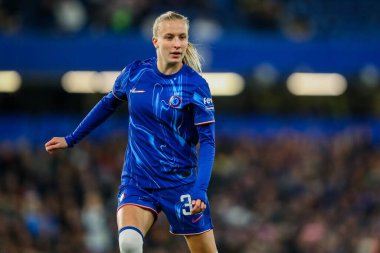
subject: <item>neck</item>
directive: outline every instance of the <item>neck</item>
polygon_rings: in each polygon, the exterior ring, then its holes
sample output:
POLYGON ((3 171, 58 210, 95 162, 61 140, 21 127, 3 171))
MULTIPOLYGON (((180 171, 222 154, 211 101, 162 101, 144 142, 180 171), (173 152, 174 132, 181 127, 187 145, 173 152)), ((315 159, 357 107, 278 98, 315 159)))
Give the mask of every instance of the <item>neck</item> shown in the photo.
POLYGON ((157 69, 162 73, 168 75, 173 74, 177 72, 182 68, 183 64, 182 62, 178 63, 171 63, 173 64, 166 63, 162 63, 158 58, 157 63, 157 69))

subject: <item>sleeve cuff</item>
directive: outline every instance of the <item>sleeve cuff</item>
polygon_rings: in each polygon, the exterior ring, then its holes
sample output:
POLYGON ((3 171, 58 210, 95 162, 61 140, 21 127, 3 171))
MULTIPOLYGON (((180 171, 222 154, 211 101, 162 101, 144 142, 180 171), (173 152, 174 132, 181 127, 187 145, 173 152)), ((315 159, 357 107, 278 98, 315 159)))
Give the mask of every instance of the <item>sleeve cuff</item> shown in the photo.
POLYGON ((67 143, 69 148, 72 148, 74 145, 72 141, 72 139, 69 134, 68 136, 64 137, 66 142, 67 143))
POLYGON ((193 124, 196 126, 204 125, 208 124, 215 123, 215 120, 208 120, 210 121, 206 121, 196 122, 193 124))

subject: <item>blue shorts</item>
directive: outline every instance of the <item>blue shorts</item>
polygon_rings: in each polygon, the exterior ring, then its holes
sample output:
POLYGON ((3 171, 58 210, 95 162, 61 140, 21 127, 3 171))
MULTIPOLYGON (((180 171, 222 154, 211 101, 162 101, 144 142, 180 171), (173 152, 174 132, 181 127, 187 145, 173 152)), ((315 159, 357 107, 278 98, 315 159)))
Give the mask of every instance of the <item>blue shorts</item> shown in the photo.
POLYGON ((189 235, 200 234, 213 229, 210 211, 210 207, 209 203, 206 203, 207 207, 203 212, 196 214, 190 214, 191 206, 191 198, 189 192, 193 185, 193 183, 181 186, 167 189, 144 189, 134 185, 122 186, 119 191, 118 198, 118 209, 125 205, 135 205, 151 211, 155 214, 156 220, 158 215, 162 210, 165 214, 170 224, 170 233, 178 235, 189 235))

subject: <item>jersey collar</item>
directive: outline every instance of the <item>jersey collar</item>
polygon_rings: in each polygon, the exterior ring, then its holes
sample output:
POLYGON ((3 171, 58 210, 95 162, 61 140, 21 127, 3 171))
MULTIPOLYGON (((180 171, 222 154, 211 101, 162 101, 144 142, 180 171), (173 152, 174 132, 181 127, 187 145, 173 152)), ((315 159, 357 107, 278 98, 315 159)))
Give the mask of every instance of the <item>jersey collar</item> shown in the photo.
POLYGON ((183 65, 180 70, 175 73, 167 75, 168 74, 164 74, 158 70, 157 65, 157 59, 158 58, 154 57, 153 64, 152 63, 153 67, 153 68, 156 74, 164 78, 165 78, 169 79, 175 77, 179 75, 184 71, 186 67, 184 66, 187 64, 183 63, 183 65))

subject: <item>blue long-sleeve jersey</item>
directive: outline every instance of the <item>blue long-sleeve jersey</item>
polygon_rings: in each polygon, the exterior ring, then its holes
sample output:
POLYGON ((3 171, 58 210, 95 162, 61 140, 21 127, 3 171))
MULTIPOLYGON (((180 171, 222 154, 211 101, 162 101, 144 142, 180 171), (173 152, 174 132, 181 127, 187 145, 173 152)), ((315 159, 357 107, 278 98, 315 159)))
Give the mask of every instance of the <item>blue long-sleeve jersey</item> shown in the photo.
POLYGON ((214 127, 214 107, 209 88, 207 82, 196 72, 185 64, 177 73, 170 75, 165 75, 158 71, 155 57, 147 60, 133 62, 122 71, 115 82, 112 92, 104 97, 92 110, 73 133, 65 137, 70 147, 78 142, 94 128, 106 119, 123 101, 127 101, 129 110, 128 147, 126 151, 121 180, 121 185, 136 184, 144 188, 169 188, 196 181, 194 196, 204 199, 198 191, 205 192, 209 183, 215 152, 214 127), (197 158, 196 145, 200 141, 199 164, 197 158))

